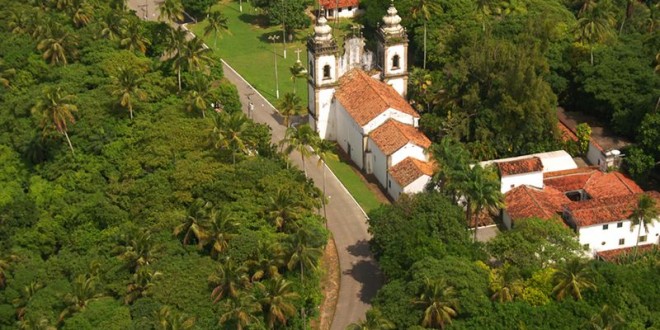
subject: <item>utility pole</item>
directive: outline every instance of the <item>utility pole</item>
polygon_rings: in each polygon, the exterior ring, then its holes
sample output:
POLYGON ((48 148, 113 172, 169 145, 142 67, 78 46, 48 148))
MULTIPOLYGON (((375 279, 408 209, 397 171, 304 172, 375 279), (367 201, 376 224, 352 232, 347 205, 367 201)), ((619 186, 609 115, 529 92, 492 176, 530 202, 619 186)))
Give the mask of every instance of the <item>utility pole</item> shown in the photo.
MULTIPOLYGON (((283 58, 285 59, 287 58, 286 47, 286 28, 284 20, 286 18, 286 14, 282 16, 282 20, 283 32, 282 30, 283 36, 283 58)), ((282 8, 283 12, 285 11, 284 4, 284 0, 282 0, 282 8)))
POLYGON ((279 99, 279 85, 278 78, 277 59, 276 49, 275 45, 280 36, 277 35, 272 35, 267 38, 272 41, 273 45, 273 50, 275 67, 275 71, 276 89, 276 98, 279 99))

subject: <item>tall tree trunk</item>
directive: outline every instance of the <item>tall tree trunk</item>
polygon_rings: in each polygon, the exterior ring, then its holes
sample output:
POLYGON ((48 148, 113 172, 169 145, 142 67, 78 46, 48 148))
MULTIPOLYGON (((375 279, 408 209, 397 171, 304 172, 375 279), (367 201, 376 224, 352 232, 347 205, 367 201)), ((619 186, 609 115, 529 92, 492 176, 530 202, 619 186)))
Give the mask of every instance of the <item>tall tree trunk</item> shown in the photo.
POLYGON ((638 229, 638 233, 636 238, 636 242, 634 251, 633 260, 635 260, 637 259, 638 247, 639 241, 639 237, 641 234, 641 230, 643 223, 643 219, 640 219, 640 223, 638 224, 639 228, 638 229))
POLYGON ((325 221, 326 229, 328 228, 328 222, 326 208, 326 164, 324 160, 323 163, 323 190, 322 195, 323 193, 322 199, 322 203, 325 221))
POLYGON ((133 117, 133 111, 132 106, 129 101, 129 106, 128 104, 130 118, 132 121, 133 117))
POLYGON ((69 137, 67 131, 63 131, 63 133, 65 136, 69 146, 72 153, 73 154, 75 155, 74 149, 71 142, 69 137))
POLYGON ((181 68, 179 67, 177 71, 178 85, 179 91, 180 93, 182 89, 181 78, 181 68))
POLYGON ((301 156, 303 168, 304 174, 307 179, 307 177, 305 162, 305 158, 302 152, 301 151, 301 156))
POLYGON ((425 20, 424 22, 424 36, 423 45, 424 49, 423 56, 423 69, 426 69, 427 51, 427 24, 425 20))
POLYGON ((217 31, 214 31, 214 41, 213 45, 214 49, 216 48, 217 38, 217 31))
POLYGON ((592 67, 594 64, 593 48, 593 44, 590 44, 590 63, 592 67))

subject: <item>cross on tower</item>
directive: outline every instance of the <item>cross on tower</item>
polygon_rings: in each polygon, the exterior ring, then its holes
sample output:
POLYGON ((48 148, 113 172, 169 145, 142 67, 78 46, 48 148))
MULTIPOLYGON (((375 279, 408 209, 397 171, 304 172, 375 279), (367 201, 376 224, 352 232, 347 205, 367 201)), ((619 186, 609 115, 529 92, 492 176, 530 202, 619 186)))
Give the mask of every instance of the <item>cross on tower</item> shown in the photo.
POLYGON ((302 51, 301 49, 297 49, 294 51, 297 55, 297 62, 300 62, 300 54, 302 51))

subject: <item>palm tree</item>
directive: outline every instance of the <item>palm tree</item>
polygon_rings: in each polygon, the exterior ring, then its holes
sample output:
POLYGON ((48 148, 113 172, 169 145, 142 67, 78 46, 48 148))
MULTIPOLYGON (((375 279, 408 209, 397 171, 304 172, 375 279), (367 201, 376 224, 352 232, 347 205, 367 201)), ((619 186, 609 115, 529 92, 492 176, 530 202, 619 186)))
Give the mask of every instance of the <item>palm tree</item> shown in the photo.
POLYGON ((133 119, 133 99, 135 98, 141 101, 146 100, 147 94, 140 88, 144 80, 142 77, 143 75, 133 68, 123 67, 119 67, 117 71, 117 75, 112 77, 113 83, 113 89, 112 94, 119 97, 119 104, 120 106, 129 110, 130 119, 133 119))
POLYGON ((286 93, 283 98, 278 101, 277 107, 281 116, 284 118, 284 124, 288 129, 290 122, 290 116, 297 116, 303 113, 305 109, 301 104, 301 99, 293 93, 286 93))
POLYGON ((134 273, 138 271, 140 267, 148 265, 155 260, 157 255, 160 250, 160 246, 155 243, 151 235, 151 232, 147 230, 141 230, 136 233, 131 232, 120 239, 120 245, 114 250, 118 255, 119 259, 125 262, 127 267, 134 273))
POLYGON ((292 270, 299 267, 301 282, 304 282, 304 273, 305 269, 314 270, 316 269, 318 262, 323 253, 321 249, 310 246, 311 234, 306 228, 299 228, 297 232, 291 236, 290 247, 291 248, 290 253, 289 260, 287 264, 288 269, 292 270))
POLYGON ((28 285, 24 286, 20 292, 20 296, 12 300, 12 303, 16 309, 16 316, 19 321, 23 320, 26 310, 26 308, 31 299, 40 289, 44 287, 42 283, 35 281, 31 281, 28 285))
POLYGON ((445 325, 452 323, 452 318, 457 315, 458 300, 456 298, 456 292, 452 286, 448 286, 447 282, 443 279, 436 280, 432 280, 425 276, 422 292, 417 299, 412 302, 424 308, 424 314, 421 325, 425 327, 444 329, 445 325))
POLYGON ((290 67, 291 78, 293 82, 293 93, 295 96, 296 92, 296 79, 299 78, 305 78, 308 72, 305 67, 301 62, 300 60, 297 60, 292 67, 290 67))
POLYGON ((639 240, 641 233, 642 226, 647 234, 649 232, 648 225, 657 221, 659 211, 658 210, 655 199, 646 194, 641 194, 638 199, 637 205, 630 216, 631 224, 630 230, 633 231, 635 226, 637 226, 638 232, 636 236, 636 241, 634 255, 633 259, 636 259, 638 250, 639 240))
POLYGON ((94 9, 87 1, 83 0, 73 0, 71 7, 71 12, 72 20, 75 26, 79 28, 88 25, 92 21, 93 17, 94 9))
POLYGON ((578 41, 589 44, 590 52, 590 62, 593 67, 594 62, 593 49, 594 44, 604 41, 612 34, 612 27, 614 20, 609 10, 602 3, 598 5, 594 5, 591 9, 583 11, 578 19, 577 26, 578 35, 577 37, 578 41))
POLYGON ((181 72, 182 68, 186 66, 186 58, 184 57, 183 48, 185 47, 186 43, 187 32, 179 25, 176 29, 170 28, 169 32, 167 39, 168 48, 167 50, 168 56, 171 60, 174 68, 177 72, 178 86, 180 91, 182 90, 181 77, 181 72))
POLYGON ((210 276, 208 280, 213 289, 211 295, 212 302, 217 304, 223 297, 238 298, 241 289, 245 287, 249 283, 249 279, 247 277, 247 268, 243 265, 237 265, 232 258, 226 258, 218 267, 216 272, 210 276))
POLYGON ((162 277, 162 273, 157 271, 153 272, 148 270, 144 268, 140 268, 135 274, 133 274, 131 283, 127 287, 127 292, 124 298, 124 302, 127 304, 132 304, 136 300, 140 298, 149 296, 156 280, 162 277))
POLYGON ((27 10, 13 9, 9 11, 9 16, 7 26, 12 34, 23 34, 28 32, 30 23, 30 15, 27 10))
POLYGON ((56 326, 51 325, 50 321, 45 317, 41 317, 37 318, 33 316, 28 317, 18 321, 17 325, 20 330, 57 330, 56 326))
POLYGON ((423 21, 424 34, 423 37, 423 69, 426 69, 427 51, 427 24, 430 19, 432 14, 437 14, 441 12, 442 8, 435 1, 431 0, 416 0, 413 5, 411 10, 412 18, 416 20, 421 18, 423 21))
POLYGON ((596 289, 595 285, 591 280, 593 272, 586 262, 576 258, 563 264, 552 277, 554 287, 552 292, 560 302, 567 295, 571 295, 576 300, 582 300, 582 291, 589 289, 596 289))
POLYGON ((55 23, 44 29, 46 30, 38 33, 42 36, 42 38, 37 45, 37 49, 43 52, 42 57, 52 65, 65 65, 69 62, 67 57, 74 55, 77 44, 75 35, 70 33, 58 23, 55 23))
POLYGON ((188 210, 187 215, 183 223, 174 228, 174 236, 181 236, 182 244, 187 245, 191 243, 193 239, 201 246, 203 238, 207 235, 205 231, 205 223, 209 221, 210 212, 213 204, 200 198, 193 203, 188 210))
POLYGON ((380 310, 376 308, 372 308, 366 312, 366 320, 359 323, 353 323, 348 326, 346 330, 392 330, 396 329, 396 325, 392 322, 385 318, 385 317, 380 310))
POLYGON ((192 111, 196 110, 201 112, 204 119, 205 117, 205 113, 211 100, 212 100, 213 96, 210 89, 210 83, 206 75, 199 73, 193 75, 188 88, 189 89, 186 97, 187 101, 187 110, 192 111))
POLYGON ((493 293, 491 296, 491 301, 496 301, 501 303, 514 301, 515 298, 522 295, 524 289, 522 280, 515 274, 511 271, 509 266, 505 265, 501 270, 494 272, 494 282, 493 293))
POLYGON ((604 305, 599 313, 595 315, 589 320, 588 324, 588 328, 595 330, 613 330, 626 323, 621 315, 614 309, 608 305, 604 305))
POLYGON ((474 242, 477 238, 478 219, 482 211, 487 210, 498 209, 504 206, 503 200, 503 196, 500 189, 500 183, 495 174, 489 169, 484 169, 478 164, 471 168, 467 174, 467 180, 465 183, 464 192, 467 203, 466 208, 466 217, 469 224, 472 220, 474 224, 474 242))
POLYGON ((335 149, 335 143, 331 141, 318 138, 314 146, 314 152, 319 158, 317 165, 322 167, 323 171, 322 190, 322 203, 324 215, 324 218, 326 218, 326 227, 327 225, 327 219, 326 206, 327 202, 326 198, 326 161, 329 159, 336 159, 339 157, 334 153, 335 149))
POLYGON ((259 323, 259 319, 254 315, 260 310, 260 306, 254 297, 246 293, 242 293, 237 298, 226 300, 222 307, 223 312, 219 319, 220 326, 224 328, 229 328, 238 330, 242 330, 243 328, 256 323, 259 323), (233 323, 233 327, 228 326, 229 322, 233 323))
POLYGON ((236 221, 234 216, 227 210, 223 208, 219 210, 213 208, 210 212, 209 222, 204 225, 204 234, 201 240, 201 245, 209 247, 212 258, 215 258, 229 247, 229 242, 236 234, 237 227, 239 226, 239 222, 236 221))
POLYGON ((85 309, 90 302, 102 296, 97 290, 97 277, 86 274, 78 275, 72 284, 72 292, 68 293, 64 296, 64 302, 67 307, 61 312, 58 321, 61 323, 66 317, 85 309))
POLYGON ((15 69, 8 69, 4 68, 5 64, 4 59, 0 57, 0 85, 4 86, 5 87, 9 87, 10 83, 9 78, 15 75, 16 71, 15 69))
POLYGON ((207 66, 213 62, 213 59, 208 55, 213 51, 204 44, 202 39, 195 37, 184 44, 183 52, 182 56, 186 62, 186 66, 189 71, 200 71, 207 68, 207 66))
POLYGON ((309 147, 316 144, 314 140, 319 138, 315 131, 308 124, 304 124, 297 127, 289 127, 286 131, 284 140, 280 141, 280 146, 286 145, 284 152, 288 155, 295 151, 299 152, 301 156, 304 174, 307 176, 306 169, 305 160, 311 156, 312 152, 309 147))
POLYGON ((44 133, 47 134, 49 130, 54 128, 60 134, 64 135, 73 154, 74 150, 68 135, 68 124, 75 124, 75 118, 72 113, 78 110, 76 106, 71 103, 75 97, 69 94, 65 94, 60 87, 45 89, 42 94, 42 98, 32 109, 33 113, 37 113, 41 116, 40 125, 44 133))
POLYGON ((146 53, 147 47, 151 43, 143 34, 143 29, 141 23, 137 17, 132 17, 127 19, 126 23, 122 25, 120 44, 121 47, 132 51, 138 51, 142 53, 146 53))
POLYGON ((164 0, 159 7, 159 19, 166 19, 173 22, 183 20, 184 16, 183 11, 184 13, 184 8, 182 4, 181 0, 164 0))
POLYGON ((303 210, 303 207, 299 199, 292 195, 290 190, 284 189, 278 189, 274 197, 272 196, 269 197, 269 202, 265 210, 266 218, 270 220, 275 226, 278 231, 283 229, 288 222, 298 220, 303 210))
POLYGON ((195 323, 195 317, 188 317, 184 314, 174 313, 169 306, 163 306, 162 308, 154 313, 154 318, 156 322, 156 330, 189 330, 193 328, 195 323))
POLYGON ((488 19, 492 13, 492 6, 496 4, 496 0, 477 0, 476 2, 477 10, 477 14, 482 23, 482 32, 486 33, 486 23, 488 19))
POLYGON ((216 48, 218 32, 225 32, 229 33, 229 29, 227 23, 227 18, 219 11, 213 11, 208 14, 207 21, 208 25, 204 29, 204 36, 208 36, 212 31, 214 34, 214 39, 213 48, 216 48))
POLYGON ((285 264, 286 254, 280 243, 275 243, 269 244, 265 242, 259 242, 259 245, 256 251, 256 254, 251 256, 248 261, 246 261, 245 265, 248 269, 250 274, 250 281, 254 282, 268 278, 273 279, 281 276, 279 271, 285 264))
POLYGON ((293 289, 290 282, 286 281, 284 278, 278 277, 280 278, 273 278, 266 282, 266 284, 260 286, 262 298, 261 296, 259 300, 262 311, 266 318, 268 329, 274 329, 279 324, 286 327, 287 320, 296 314, 296 309, 292 303, 300 297, 293 289))
POLYGON ((121 15, 114 11, 110 11, 104 18, 101 24, 101 29, 99 34, 102 38, 106 38, 110 40, 114 40, 119 39, 122 35, 128 20, 121 15))
POLYGON ((249 149, 249 145, 245 139, 249 125, 249 121, 242 112, 237 112, 230 114, 223 112, 218 114, 214 118, 214 125, 212 137, 215 148, 220 149, 229 149, 232 153, 232 163, 236 164, 236 153, 248 153, 249 149))

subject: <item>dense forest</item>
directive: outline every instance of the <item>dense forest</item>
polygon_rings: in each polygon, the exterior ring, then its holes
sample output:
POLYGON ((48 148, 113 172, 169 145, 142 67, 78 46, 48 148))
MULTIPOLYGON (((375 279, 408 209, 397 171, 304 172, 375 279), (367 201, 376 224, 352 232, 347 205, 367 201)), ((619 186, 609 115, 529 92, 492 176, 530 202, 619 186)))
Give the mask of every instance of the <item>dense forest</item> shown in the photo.
MULTIPOLYGON (((328 235, 317 212, 320 193, 298 169, 288 168, 285 158, 271 142, 269 128, 249 120, 242 114, 236 88, 224 80, 221 64, 199 39, 186 40, 184 32, 162 23, 144 22, 125 8, 122 0, 24 1, 2 0, 0 34, 0 186, 0 329, 207 329, 219 327, 240 328, 248 323, 257 328, 299 328, 316 314, 321 297, 319 291, 319 261, 328 235)), ((177 10, 165 6, 164 15, 176 14, 177 10)))
MULTIPOLYGON (((660 32, 660 2, 648 0, 400 0, 395 3, 409 34, 413 68, 409 82, 409 97, 423 117, 420 125, 431 139, 437 141, 448 135, 466 144, 473 157, 481 160, 565 148, 556 129, 557 118, 554 110, 558 105, 572 111, 580 111, 600 119, 615 132, 637 144, 628 154, 628 164, 639 181, 643 181, 656 162, 660 161, 659 105, 660 99, 660 32)), ((364 0, 360 4, 366 11, 361 21, 368 31, 377 26, 390 1, 364 0)))

